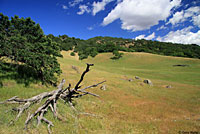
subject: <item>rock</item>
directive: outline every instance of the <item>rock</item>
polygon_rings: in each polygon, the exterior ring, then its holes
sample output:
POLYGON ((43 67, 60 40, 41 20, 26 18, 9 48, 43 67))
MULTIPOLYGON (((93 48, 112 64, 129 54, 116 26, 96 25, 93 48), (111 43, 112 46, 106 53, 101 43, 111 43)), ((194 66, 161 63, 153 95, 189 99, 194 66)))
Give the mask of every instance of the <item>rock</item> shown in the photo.
POLYGON ((78 67, 72 65, 72 69, 76 71, 78 74, 79 72, 79 71, 78 67))
POLYGON ((144 86, 144 84, 142 83, 139 84, 142 86, 144 86))
POLYGON ((167 85, 166 88, 172 88, 172 86, 171 85, 167 85))
POLYGON ((103 85, 99 88, 102 90, 106 90, 106 85, 103 85))
POLYGON ((148 79, 144 80, 143 82, 151 86, 153 86, 153 83, 148 79))
POLYGON ((131 78, 127 80, 130 82, 132 82, 134 80, 131 78))
POLYGON ((135 79, 140 79, 140 77, 136 76, 135 75, 135 79))
POLYGON ((190 118, 186 118, 186 120, 190 120, 190 118))

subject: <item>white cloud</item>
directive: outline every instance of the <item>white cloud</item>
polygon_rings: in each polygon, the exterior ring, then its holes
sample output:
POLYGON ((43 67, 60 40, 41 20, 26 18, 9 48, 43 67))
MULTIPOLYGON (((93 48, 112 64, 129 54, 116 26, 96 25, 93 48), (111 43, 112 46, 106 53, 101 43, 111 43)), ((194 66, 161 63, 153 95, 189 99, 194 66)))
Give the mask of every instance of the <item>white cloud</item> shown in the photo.
POLYGON ((155 33, 153 31, 153 33, 145 38, 145 39, 149 40, 153 40, 151 39, 155 38, 155 33))
POLYGON ((173 16, 169 21, 168 23, 167 21, 167 24, 171 23, 173 25, 177 25, 175 24, 183 22, 189 19, 190 18, 191 18, 190 21, 192 21, 194 25, 198 26, 199 28, 200 26, 200 7, 196 7, 198 6, 194 7, 191 7, 188 9, 184 11, 183 9, 181 12, 176 12, 173 16))
POLYGON ((181 1, 183 0, 170 0, 171 2, 170 1, 171 8, 175 8, 175 9, 181 6, 181 1))
POLYGON ((159 36, 155 39, 158 41, 163 41, 161 37, 159 36))
POLYGON ((173 31, 169 32, 166 36, 162 37, 158 37, 157 39, 158 41, 167 42, 177 43, 186 44, 196 44, 200 45, 200 30, 195 33, 190 31, 192 27, 188 27, 186 28, 185 28, 181 30, 173 31))
POLYGON ((68 9, 69 8, 65 5, 62 5, 63 10, 64 9, 68 9))
POLYGON ((176 12, 173 16, 169 21, 167 24, 172 23, 170 24, 174 25, 178 23, 186 21, 185 20, 184 16, 184 12, 182 11, 180 12, 176 12))
POLYGON ((115 0, 103 0, 100 2, 95 2, 94 0, 93 5, 93 9, 92 13, 95 17, 96 13, 97 13, 103 10, 105 10, 105 6, 109 3, 115 0))
POLYGON ((145 37, 145 35, 140 35, 134 38, 137 40, 140 39, 144 39, 145 37))
POLYGON ((135 31, 149 29, 150 27, 158 24, 160 20, 164 20, 168 17, 169 17, 171 12, 170 11, 175 7, 180 5, 181 1, 182 0, 172 0, 174 1, 168 0, 123 0, 122 2, 118 3, 116 7, 105 17, 102 24, 104 25, 104 26, 109 24, 118 19, 120 19, 122 23, 121 29, 130 30, 135 31))
POLYGON ((74 0, 70 2, 69 1, 69 6, 72 7, 76 6, 77 5, 84 0, 74 0))
POLYGON ((85 13, 85 12, 90 13, 92 11, 87 7, 89 6, 83 5, 79 5, 79 7, 80 11, 76 13, 79 15, 81 15, 85 13))
POLYGON ((200 7, 196 6, 195 7, 191 7, 185 11, 188 11, 186 12, 196 13, 200 12, 200 7))
POLYGON ((194 16, 193 19, 194 26, 195 25, 199 27, 200 27, 200 15, 196 16, 194 16))
POLYGON ((146 35, 140 35, 135 38, 137 40, 138 39, 142 39, 151 40, 155 38, 155 33, 153 32, 152 34, 146 37, 144 36, 146 35))

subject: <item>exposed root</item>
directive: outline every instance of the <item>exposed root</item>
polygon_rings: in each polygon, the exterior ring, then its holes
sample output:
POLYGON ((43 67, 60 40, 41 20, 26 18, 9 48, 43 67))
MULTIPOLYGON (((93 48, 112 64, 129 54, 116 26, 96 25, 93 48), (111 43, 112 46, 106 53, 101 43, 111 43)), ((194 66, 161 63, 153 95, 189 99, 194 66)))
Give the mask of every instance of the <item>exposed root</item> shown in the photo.
POLYGON ((16 103, 21 105, 20 106, 16 108, 13 108, 13 110, 18 112, 18 113, 15 120, 16 122, 25 110, 26 110, 36 103, 39 104, 40 104, 42 100, 46 99, 45 103, 39 107, 38 108, 35 112, 31 114, 29 113, 27 118, 25 122, 25 127, 26 131, 28 129, 28 125, 31 121, 32 119, 36 118, 37 120, 37 126, 38 126, 42 123, 40 122, 45 122, 47 125, 48 133, 51 134, 51 127, 54 126, 53 123, 44 117, 48 110, 52 112, 55 118, 62 120, 61 116, 58 113, 57 108, 57 104, 58 100, 63 100, 64 102, 69 104, 69 105, 76 114, 77 115, 84 115, 95 116, 96 118, 96 115, 87 113, 82 113, 77 111, 73 105, 72 102, 74 98, 79 98, 88 94, 97 97, 99 97, 99 95, 86 91, 84 90, 95 87, 105 82, 105 81, 92 85, 86 87, 81 89, 80 90, 81 86, 79 86, 83 80, 86 73, 89 72, 90 68, 90 66, 93 66, 93 64, 87 64, 86 70, 83 72, 80 79, 77 83, 73 89, 69 89, 71 88, 71 83, 67 88, 63 88, 65 81, 64 79, 62 80, 57 89, 49 92, 44 92, 40 94, 27 99, 22 99, 15 96, 2 102, 0 102, 0 104, 10 103, 12 104, 16 103))

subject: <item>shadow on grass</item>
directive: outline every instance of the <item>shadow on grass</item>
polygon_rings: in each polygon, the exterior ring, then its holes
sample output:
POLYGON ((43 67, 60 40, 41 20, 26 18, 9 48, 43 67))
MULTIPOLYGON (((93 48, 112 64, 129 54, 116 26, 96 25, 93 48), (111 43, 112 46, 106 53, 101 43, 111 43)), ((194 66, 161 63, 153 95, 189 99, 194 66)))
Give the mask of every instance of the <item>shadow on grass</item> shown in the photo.
POLYGON ((15 80, 16 82, 20 84, 24 84, 26 87, 30 85, 32 83, 36 83, 40 81, 41 81, 38 76, 35 70, 32 68, 25 65, 21 65, 10 63, 0 62, 0 87, 3 87, 3 81, 6 80, 15 80))

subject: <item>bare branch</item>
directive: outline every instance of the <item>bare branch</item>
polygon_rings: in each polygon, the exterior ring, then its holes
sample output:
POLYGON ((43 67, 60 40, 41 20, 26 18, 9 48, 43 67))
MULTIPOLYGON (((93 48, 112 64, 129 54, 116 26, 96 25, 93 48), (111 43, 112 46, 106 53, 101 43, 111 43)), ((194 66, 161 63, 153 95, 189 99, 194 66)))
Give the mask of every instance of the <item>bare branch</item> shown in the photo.
POLYGON ((92 95, 92 96, 99 97, 99 95, 89 92, 82 90, 84 91, 80 91, 80 92, 92 95))
POLYGON ((80 79, 76 85, 74 89, 76 90, 80 88, 79 84, 80 86, 80 84, 83 80, 86 73, 90 71, 90 66, 94 66, 94 64, 85 63, 87 64, 86 70, 82 73, 82 74, 80 79))
POLYGON ((83 91, 89 88, 97 87, 99 85, 107 81, 103 81, 101 82, 100 82, 96 84, 89 86, 86 87, 82 89, 78 89, 77 91, 83 91))
MULTIPOLYGON (((46 102, 40 107, 31 115, 27 117, 27 119, 25 123, 25 127, 26 129, 28 124, 32 119, 32 118, 36 116, 38 114, 42 115, 40 114, 44 111, 42 110, 47 111, 51 104, 52 106, 52 111, 57 118, 56 111, 56 107, 55 103, 59 97, 62 92, 63 89, 62 88, 65 82, 64 78, 58 87, 58 88, 59 89, 55 90, 55 94, 54 94, 46 100, 46 102)), ((43 118, 42 116, 41 118, 43 118)))
POLYGON ((51 127, 54 126, 53 123, 44 117, 46 113, 49 109, 53 113, 54 117, 60 120, 63 120, 59 114, 57 110, 58 100, 60 99, 64 101, 65 103, 67 102, 71 108, 72 108, 75 113, 75 116, 72 116, 76 119, 77 119, 77 115, 84 115, 97 116, 92 114, 86 113, 82 113, 77 110, 76 109, 73 105, 73 103, 72 103, 74 98, 79 98, 86 95, 92 95, 96 97, 99 97, 99 95, 86 91, 84 90, 91 88, 96 87, 101 84, 105 82, 105 81, 100 82, 96 84, 85 87, 86 88, 78 89, 81 87, 80 85, 83 80, 86 73, 90 71, 90 66, 93 66, 93 64, 88 64, 87 62, 87 65, 86 69, 82 74, 80 79, 75 86, 75 88, 71 89, 71 83, 67 88, 63 88, 65 81, 64 79, 62 80, 57 89, 49 92, 44 92, 27 99, 23 99, 19 98, 16 96, 13 97, 4 101, 0 102, 0 104, 13 103, 21 104, 18 107, 11 109, 17 111, 18 113, 16 117, 15 121, 19 119, 19 118, 25 110, 27 110, 31 106, 36 103, 39 104, 43 101, 42 100, 46 99, 45 103, 38 107, 36 111, 35 112, 31 114, 29 112, 25 123, 25 129, 29 128, 28 127, 29 122, 30 123, 32 119, 36 117, 38 126, 40 125, 42 121, 46 123, 47 123, 48 127, 47 126, 48 132, 50 134, 51 134, 51 127))
POLYGON ((48 120, 44 117, 41 119, 46 122, 48 125, 48 133, 51 134, 51 126, 54 126, 52 122, 48 120))

